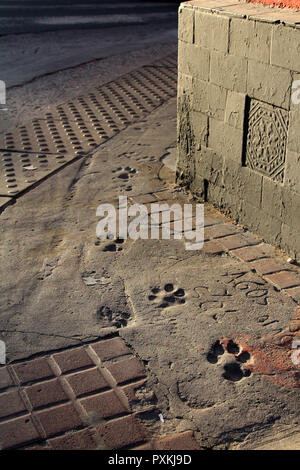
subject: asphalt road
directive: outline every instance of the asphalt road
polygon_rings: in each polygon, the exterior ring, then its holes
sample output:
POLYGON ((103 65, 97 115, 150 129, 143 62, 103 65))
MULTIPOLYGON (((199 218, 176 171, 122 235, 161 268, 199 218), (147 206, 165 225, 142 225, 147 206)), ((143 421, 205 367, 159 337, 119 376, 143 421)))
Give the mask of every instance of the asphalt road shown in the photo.
POLYGON ((1 2, 0 9, 0 35, 29 33, 33 33, 71 29, 88 29, 97 27, 106 28, 114 26, 147 24, 151 23, 156 24, 172 21, 176 18, 179 1, 177 0, 147 2, 143 0, 126 0, 122 1, 114 0, 90 0, 86 1, 80 0, 76 1, 72 0, 8 0, 1 2))

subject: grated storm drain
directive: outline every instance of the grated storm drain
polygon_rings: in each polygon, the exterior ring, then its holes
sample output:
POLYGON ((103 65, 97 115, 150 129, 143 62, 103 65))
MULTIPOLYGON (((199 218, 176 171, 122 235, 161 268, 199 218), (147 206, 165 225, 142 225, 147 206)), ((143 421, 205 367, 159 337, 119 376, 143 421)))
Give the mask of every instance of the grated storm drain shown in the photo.
POLYGON ((10 131, 0 137, 0 196, 15 196, 74 159, 89 154, 97 147, 132 123, 138 121, 168 99, 175 96, 177 91, 177 56, 174 54, 129 73, 116 80, 90 91, 88 94, 52 108, 41 119, 35 119, 10 131))

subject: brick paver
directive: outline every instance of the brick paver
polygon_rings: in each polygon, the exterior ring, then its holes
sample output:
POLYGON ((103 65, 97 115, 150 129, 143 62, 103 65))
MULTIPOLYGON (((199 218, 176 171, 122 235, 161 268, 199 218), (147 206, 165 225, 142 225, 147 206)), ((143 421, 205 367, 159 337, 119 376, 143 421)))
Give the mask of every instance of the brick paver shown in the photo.
POLYGON ((96 428, 98 433, 103 441, 107 449, 117 449, 129 446, 145 441, 151 437, 147 432, 145 427, 141 425, 139 420, 134 414, 129 416, 123 417, 100 425, 96 428))
POLYGON ((7 368, 0 368, 0 390, 6 389, 9 387, 13 386, 14 384, 13 380, 7 368))
POLYGON ((285 291, 285 292, 297 302, 300 303, 300 287, 295 287, 297 288, 291 288, 285 291))
POLYGON ((102 361, 104 361, 122 356, 124 355, 131 354, 131 351, 127 347, 124 342, 118 337, 110 339, 92 345, 94 350, 102 361))
POLYGON ((255 271, 262 275, 269 274, 281 271, 283 270, 283 267, 275 261, 269 258, 265 259, 264 259, 253 261, 251 263, 251 268, 257 270, 255 271))
POLYGON ((119 399, 114 391, 108 391, 97 395, 93 395, 89 397, 82 399, 81 403, 86 411, 87 415, 93 418, 95 417, 100 419, 103 418, 113 417, 113 416, 128 412, 128 409, 124 405, 119 399))
POLYGON ((13 369, 17 376, 17 377, 21 384, 25 384, 25 383, 47 378, 54 377, 54 374, 45 358, 40 358, 32 361, 28 361, 13 366, 13 369))
POLYGON ((68 434, 51 439, 48 442, 49 447, 54 450, 94 450, 98 447, 95 441, 93 432, 89 429, 84 429, 79 431, 68 434))
POLYGON ((153 393, 147 392, 148 400, 141 401, 137 393, 146 383, 146 373, 143 363, 135 357, 122 339, 115 337, 38 358, 0 367, 0 450, 18 448, 34 450, 81 450, 133 448, 138 446, 145 449, 172 448, 177 449, 181 446, 188 449, 197 448, 192 436, 186 433, 154 440, 141 420, 139 413, 155 408, 153 393))
POLYGON ((236 234, 240 232, 240 230, 237 226, 229 224, 226 224, 222 223, 224 224, 213 225, 215 226, 210 226, 205 229, 205 233, 208 237, 212 238, 216 238, 227 237, 225 236, 236 234))
POLYGON ((127 359, 111 364, 107 365, 107 368, 111 373, 117 382, 118 384, 126 382, 135 378, 140 378, 145 376, 145 372, 143 364, 134 357, 127 359))
POLYGON ((267 256, 265 251, 264 251, 263 247, 259 246, 250 246, 238 249, 237 249, 233 251, 232 252, 233 255, 242 261, 244 261, 248 262, 264 258, 267 256))
POLYGON ((284 289, 293 287, 300 286, 300 278, 298 277, 293 273, 292 273, 285 271, 280 271, 280 272, 264 276, 268 281, 269 282, 279 289, 284 289))
POLYGON ((18 390, 14 390, 9 392, 1 394, 0 395, 0 418, 8 417, 12 415, 16 415, 22 412, 26 412, 26 407, 22 399, 18 390))
POLYGON ((53 356, 61 371, 63 373, 79 369, 86 367, 93 366, 93 362, 90 358, 84 348, 80 348, 73 350, 69 350, 56 354, 53 356))
POLYGON ((223 253, 224 251, 224 250, 217 242, 211 241, 207 241, 209 242, 205 242, 202 249, 206 254, 213 255, 218 255, 223 253))
POLYGON ((258 244, 258 240, 255 239, 255 238, 248 235, 238 234, 226 237, 219 240, 220 245, 227 250, 232 250, 244 247, 251 245, 254 245, 258 244))
POLYGON ((99 371, 98 368, 93 368, 95 369, 86 370, 78 372, 68 376, 67 381, 73 389, 74 394, 78 397, 105 389, 110 386, 108 383, 99 371))

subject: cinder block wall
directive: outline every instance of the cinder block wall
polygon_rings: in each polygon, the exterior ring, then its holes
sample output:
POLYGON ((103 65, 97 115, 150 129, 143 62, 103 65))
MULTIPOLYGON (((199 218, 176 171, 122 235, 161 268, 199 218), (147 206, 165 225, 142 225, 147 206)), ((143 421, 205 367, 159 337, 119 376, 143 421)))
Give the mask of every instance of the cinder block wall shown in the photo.
POLYGON ((294 257, 300 259, 300 101, 300 85, 300 35, 300 12, 226 0, 196 0, 181 4, 179 11, 179 74, 178 97, 178 140, 179 154, 177 166, 177 182, 188 187, 199 197, 214 204, 237 221, 264 237, 266 241, 284 249, 294 257))

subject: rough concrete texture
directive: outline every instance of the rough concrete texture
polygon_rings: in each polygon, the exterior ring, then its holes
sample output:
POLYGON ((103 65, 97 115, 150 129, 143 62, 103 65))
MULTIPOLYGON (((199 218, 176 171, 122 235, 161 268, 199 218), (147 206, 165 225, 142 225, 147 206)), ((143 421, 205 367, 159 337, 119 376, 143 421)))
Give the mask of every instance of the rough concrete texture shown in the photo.
MULTIPOLYGON (((174 98, 145 119, 131 126, 105 144, 91 156, 74 163, 25 194, 1 213, 1 310, 0 325, 1 339, 6 342, 9 363, 71 346, 80 345, 117 332, 145 364, 148 379, 142 393, 156 393, 158 412, 163 413, 164 423, 159 420, 157 413, 150 412, 141 418, 154 437, 192 430, 200 448, 256 448, 260 443, 284 439, 296 446, 299 427, 299 393, 292 365, 280 383, 268 380, 268 371, 255 365, 262 339, 285 331, 295 309, 296 302, 276 289, 253 270, 251 264, 233 258, 217 245, 209 245, 219 256, 199 251, 186 251, 182 240, 120 240, 102 241, 96 238, 96 207, 103 202, 117 203, 119 194, 128 195, 130 202, 189 201, 186 195, 174 184, 175 176, 173 172, 176 142, 176 104, 174 98), (117 177, 125 172, 129 178, 117 177)), ((226 219, 206 206, 207 225, 220 224, 220 229, 211 228, 210 235, 221 241, 243 231, 240 227, 222 224, 226 219)), ((187 138, 180 143, 189 152, 191 139, 187 138)), ((180 123, 189 131, 188 119, 180 123)), ((250 237, 246 244, 259 243, 255 239, 250 237)), ((278 372, 278 363, 272 365, 278 372)))
POLYGON ((194 0, 182 4, 179 10, 179 63, 178 118, 179 157, 177 172, 177 182, 192 190, 195 195, 214 204, 236 221, 246 225, 271 243, 285 250, 294 258, 299 259, 300 254, 299 227, 299 190, 300 108, 297 97, 300 58, 297 46, 300 39, 300 12, 253 4, 205 0, 194 0), (188 23, 194 36, 188 35, 188 23))

